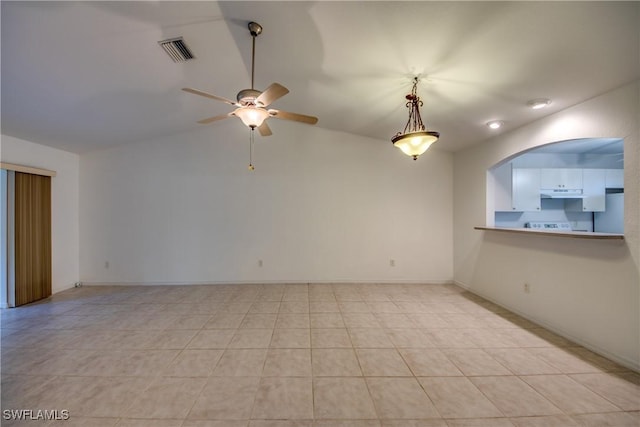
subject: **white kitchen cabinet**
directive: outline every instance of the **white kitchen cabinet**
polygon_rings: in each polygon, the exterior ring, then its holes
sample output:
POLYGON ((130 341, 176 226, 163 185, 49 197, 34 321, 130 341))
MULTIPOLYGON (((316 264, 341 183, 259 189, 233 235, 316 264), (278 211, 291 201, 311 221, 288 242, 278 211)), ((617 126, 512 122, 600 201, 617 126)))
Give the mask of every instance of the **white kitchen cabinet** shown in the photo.
POLYGON ((565 209, 569 211, 600 212, 605 211, 605 191, 606 169, 582 169, 583 181, 583 198, 567 200, 565 204, 565 209))
POLYGON ((541 179, 541 170, 536 168, 518 168, 512 170, 512 211, 540 211, 541 207, 540 187, 541 179))
POLYGON ((494 186, 494 210, 497 212, 513 211, 512 200, 512 165, 509 163, 501 165, 493 169, 492 171, 494 186))
POLYGON ((540 188, 545 189, 579 189, 583 188, 583 178, 582 169, 558 168, 545 168, 540 171, 541 175, 540 180, 540 188))
POLYGON ((605 188, 624 188, 624 169, 605 169, 605 188))

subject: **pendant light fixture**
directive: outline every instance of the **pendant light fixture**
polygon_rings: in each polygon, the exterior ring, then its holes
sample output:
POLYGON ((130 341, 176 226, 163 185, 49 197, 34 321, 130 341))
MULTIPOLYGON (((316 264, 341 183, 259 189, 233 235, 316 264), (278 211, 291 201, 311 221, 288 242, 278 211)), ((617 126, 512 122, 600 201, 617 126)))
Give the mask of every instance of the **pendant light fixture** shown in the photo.
POLYGON ((410 94, 406 95, 407 102, 406 105, 409 110, 409 119, 403 131, 397 134, 391 139, 394 146, 399 148, 406 154, 410 156, 415 160, 429 148, 431 144, 437 141, 440 135, 439 132, 432 131, 428 131, 423 123, 420 115, 419 108, 423 103, 417 95, 417 91, 418 77, 414 77, 412 90, 410 94))

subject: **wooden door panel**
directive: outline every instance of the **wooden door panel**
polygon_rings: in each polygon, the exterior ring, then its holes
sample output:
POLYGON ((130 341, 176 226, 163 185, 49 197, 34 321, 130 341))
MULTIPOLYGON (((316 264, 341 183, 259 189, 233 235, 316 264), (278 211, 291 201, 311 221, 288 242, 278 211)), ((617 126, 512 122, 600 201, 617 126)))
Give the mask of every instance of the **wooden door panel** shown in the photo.
POLYGON ((51 177, 15 172, 15 305, 18 306, 51 296, 52 273, 51 256, 51 177))

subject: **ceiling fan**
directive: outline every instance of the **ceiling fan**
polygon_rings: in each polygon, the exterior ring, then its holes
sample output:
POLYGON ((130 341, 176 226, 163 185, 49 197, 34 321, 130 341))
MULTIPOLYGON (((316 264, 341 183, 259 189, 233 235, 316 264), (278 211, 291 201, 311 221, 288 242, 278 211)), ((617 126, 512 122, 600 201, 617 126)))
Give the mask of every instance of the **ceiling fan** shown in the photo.
POLYGON ((273 83, 262 92, 254 88, 255 52, 255 39, 262 31, 262 26, 255 22, 249 22, 248 28, 252 38, 252 56, 251 89, 244 89, 237 93, 237 102, 193 88, 185 88, 181 90, 197 95, 224 102, 237 108, 232 112, 199 120, 198 123, 206 124, 234 116, 240 118, 245 125, 253 130, 257 129, 262 136, 272 135, 271 130, 267 124, 266 119, 272 117, 280 119, 296 121, 313 125, 319 121, 316 117, 274 109, 266 109, 269 105, 289 92, 287 88, 277 83, 273 83))

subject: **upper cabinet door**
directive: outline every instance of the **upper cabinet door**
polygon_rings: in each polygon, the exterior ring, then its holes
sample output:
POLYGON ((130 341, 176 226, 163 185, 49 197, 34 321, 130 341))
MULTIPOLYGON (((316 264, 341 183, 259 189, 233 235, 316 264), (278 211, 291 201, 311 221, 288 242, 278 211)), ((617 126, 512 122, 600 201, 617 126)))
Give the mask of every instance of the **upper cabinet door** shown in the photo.
POLYGON ((605 178, 606 188, 624 188, 624 169, 606 169, 605 172, 605 178))
POLYGON ((541 169, 541 189, 583 189, 583 178, 582 169, 554 168, 552 169, 541 169))
POLYGON ((530 169, 525 168, 521 169, 513 169, 512 182, 512 211, 538 211, 541 209, 540 186, 540 169, 530 169))

